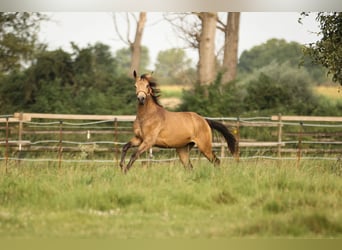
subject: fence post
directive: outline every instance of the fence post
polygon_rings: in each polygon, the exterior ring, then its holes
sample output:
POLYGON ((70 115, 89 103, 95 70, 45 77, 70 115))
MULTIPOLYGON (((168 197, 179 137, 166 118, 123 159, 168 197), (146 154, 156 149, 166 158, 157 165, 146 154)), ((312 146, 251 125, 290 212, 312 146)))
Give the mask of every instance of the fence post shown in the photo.
POLYGON ((59 168, 61 168, 62 158, 62 150, 63 152, 62 143, 63 127, 63 122, 64 121, 60 120, 60 124, 59 139, 59 143, 58 156, 59 164, 59 168))
POLYGON ((222 158, 222 160, 225 156, 225 144, 224 146, 225 141, 224 138, 221 137, 220 140, 221 147, 220 158, 222 158))
POLYGON ((150 167, 154 156, 153 155, 153 148, 152 146, 149 150, 148 159, 148 167, 150 167))
POLYGON ((116 116, 114 119, 114 158, 117 165, 118 163, 118 158, 119 160, 118 156, 119 152, 118 145, 118 122, 116 116))
MULTIPOLYGON (((218 137, 220 138, 221 149, 220 156, 222 160, 225 156, 225 140, 222 136, 218 137)), ((224 121, 222 118, 221 122, 223 123, 224 121)))
POLYGON ((278 139, 277 154, 278 158, 281 158, 281 152, 282 136, 282 118, 280 112, 278 115, 278 139))
POLYGON ((18 151, 18 159, 17 163, 20 164, 21 162, 21 160, 20 160, 22 156, 22 141, 23 125, 23 114, 24 113, 20 112, 19 116, 19 120, 18 137, 19 144, 18 151))
POLYGON ((238 163, 240 159, 240 145, 239 147, 240 141, 240 118, 238 115, 237 120, 237 125, 236 138, 237 136, 236 141, 237 141, 236 150, 236 159, 238 163))
POLYGON ((9 117, 6 117, 6 134, 5 145, 6 143, 5 148, 5 173, 7 173, 8 161, 8 157, 9 143, 8 139, 9 135, 9 117))
POLYGON ((303 122, 300 122, 300 126, 298 138, 298 143, 297 158, 297 168, 299 168, 301 157, 302 141, 303 126, 303 122))
POLYGON ((22 149, 22 138, 23 122, 23 115, 22 111, 19 115, 19 129, 18 133, 19 147, 19 153, 22 149))

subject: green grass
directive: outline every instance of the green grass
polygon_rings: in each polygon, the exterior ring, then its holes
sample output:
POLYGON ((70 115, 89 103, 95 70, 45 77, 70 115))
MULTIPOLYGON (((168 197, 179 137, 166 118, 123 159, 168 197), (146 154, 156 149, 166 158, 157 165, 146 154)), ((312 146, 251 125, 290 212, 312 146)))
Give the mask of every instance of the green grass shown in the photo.
POLYGON ((113 166, 65 164, 62 167, 25 163, 18 166, 13 163, 9 164, 6 174, 4 165, 0 165, 0 238, 190 238, 276 238, 280 237, 342 238, 342 199, 341 162, 317 161, 302 161, 300 168, 296 169, 294 161, 282 161, 253 160, 239 163, 231 161, 225 161, 219 169, 215 168, 205 162, 197 162, 193 171, 187 171, 177 164, 153 164, 149 168, 137 163, 126 176, 113 166))

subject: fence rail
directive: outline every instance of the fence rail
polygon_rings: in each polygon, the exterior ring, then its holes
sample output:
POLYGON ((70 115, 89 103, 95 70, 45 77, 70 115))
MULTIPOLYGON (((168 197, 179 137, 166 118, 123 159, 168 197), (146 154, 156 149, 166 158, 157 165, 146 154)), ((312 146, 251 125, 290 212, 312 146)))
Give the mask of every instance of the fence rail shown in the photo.
MULTIPOLYGON (((67 161, 92 161, 97 162, 118 160, 121 146, 127 141, 132 134, 132 126, 135 116, 131 115, 82 115, 60 114, 22 113, 15 113, 11 115, 0 116, 0 159, 8 163, 9 160, 16 160, 20 161, 38 159, 42 161, 51 161, 53 156, 58 162, 67 161), (95 157, 96 153, 100 156, 95 157)), ((249 118, 233 117, 211 117, 209 118, 223 122, 235 135, 238 141, 238 152, 236 156, 237 160, 246 158, 265 157, 272 157, 276 159, 292 158, 299 160, 304 157, 314 158, 335 159, 342 158, 342 117, 304 116, 289 116, 275 115, 268 117, 253 117, 249 118)), ((155 149, 140 160, 169 161, 177 158, 173 150, 155 149), (154 156, 159 154, 162 156, 151 158, 152 152, 154 156)), ((222 158, 229 157, 226 144, 220 136, 214 133, 214 149, 222 158)))

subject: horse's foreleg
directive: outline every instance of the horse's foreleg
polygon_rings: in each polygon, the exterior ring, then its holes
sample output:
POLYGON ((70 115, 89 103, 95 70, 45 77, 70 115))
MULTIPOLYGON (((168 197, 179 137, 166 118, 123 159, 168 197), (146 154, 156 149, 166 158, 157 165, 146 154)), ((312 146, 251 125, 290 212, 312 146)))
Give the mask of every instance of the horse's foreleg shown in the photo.
POLYGON ((124 165, 125 157, 127 152, 130 147, 132 147, 132 143, 130 141, 124 145, 122 149, 120 164, 121 169, 123 169, 124 165))
POLYGON ((152 144, 154 143, 150 143, 146 141, 143 141, 140 145, 136 151, 131 157, 129 162, 124 170, 126 172, 128 171, 133 164, 139 157, 140 155, 154 145, 152 144))
POLYGON ((124 163, 127 152, 131 147, 135 147, 140 145, 141 143, 141 139, 137 137, 133 137, 130 141, 123 146, 121 156, 120 166, 123 171, 124 167, 124 163))

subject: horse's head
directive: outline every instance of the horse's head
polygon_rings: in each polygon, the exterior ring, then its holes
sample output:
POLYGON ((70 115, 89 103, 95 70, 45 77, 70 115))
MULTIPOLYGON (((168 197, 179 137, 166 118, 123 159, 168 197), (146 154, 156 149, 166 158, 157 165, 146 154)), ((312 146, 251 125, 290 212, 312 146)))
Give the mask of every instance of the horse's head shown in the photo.
POLYGON ((149 95, 153 94, 153 91, 150 85, 151 74, 145 74, 139 77, 138 77, 136 72, 134 69, 133 75, 135 79, 136 95, 139 102, 139 104, 144 105, 146 99, 149 95))

